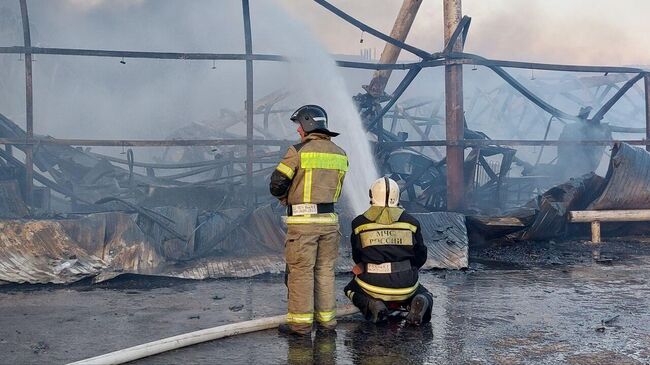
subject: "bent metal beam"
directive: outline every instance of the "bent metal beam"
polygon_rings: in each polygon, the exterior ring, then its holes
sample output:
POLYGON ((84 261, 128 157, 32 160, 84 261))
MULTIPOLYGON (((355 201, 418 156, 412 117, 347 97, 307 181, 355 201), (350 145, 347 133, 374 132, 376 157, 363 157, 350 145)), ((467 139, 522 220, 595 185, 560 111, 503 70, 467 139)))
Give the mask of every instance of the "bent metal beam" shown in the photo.
MULTIPOLYGON (((248 139, 223 139, 201 140, 100 140, 37 138, 29 140, 19 139, 6 139, 0 138, 0 144, 20 146, 35 145, 39 144, 48 145, 91 146, 124 147, 157 147, 190 146, 244 145, 248 144, 248 139)), ((623 142, 628 144, 645 146, 650 144, 650 140, 465 140, 461 142, 452 142, 444 140, 423 140, 419 141, 393 141, 381 142, 387 147, 446 146, 457 146, 462 145, 466 147, 475 146, 537 146, 582 145, 612 145, 618 142, 623 142)), ((253 145, 268 146, 288 146, 296 142, 291 140, 252 140, 253 145)))
MULTIPOLYGON (((441 54, 432 54, 430 58, 420 62, 385 64, 336 60, 338 67, 362 69, 383 70, 404 70, 419 66, 423 68, 436 67, 445 64, 460 64, 490 66, 497 66, 509 68, 531 69, 540 70, 597 73, 634 73, 647 72, 642 69, 629 67, 568 65, 486 59, 488 58, 474 59, 472 54, 452 52, 453 58, 441 60, 441 54)), ((207 60, 240 61, 249 59, 255 61, 290 62, 288 58, 283 56, 270 54, 230 54, 208 53, 156 52, 108 50, 64 48, 33 47, 29 48, 21 46, 0 47, 0 54, 24 54, 28 52, 32 54, 67 56, 105 57, 124 58, 183 60, 207 60)))

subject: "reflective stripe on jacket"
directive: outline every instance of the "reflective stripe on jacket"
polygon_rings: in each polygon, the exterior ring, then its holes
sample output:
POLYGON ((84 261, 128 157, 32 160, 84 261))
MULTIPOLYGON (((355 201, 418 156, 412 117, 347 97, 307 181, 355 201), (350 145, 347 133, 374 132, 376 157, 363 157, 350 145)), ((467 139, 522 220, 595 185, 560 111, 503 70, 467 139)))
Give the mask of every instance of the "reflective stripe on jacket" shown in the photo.
POLYGON ((352 233, 351 237, 352 255, 354 262, 364 264, 364 269, 368 264, 377 265, 391 263, 410 262, 410 269, 382 273, 366 270, 356 277, 356 281, 366 293, 375 298, 385 300, 402 300, 409 297, 418 287, 418 272, 427 259, 427 248, 424 244, 419 222, 412 216, 400 208, 382 207, 372 207, 365 213, 355 218, 352 223, 352 233))
MULTIPOLYGON (((319 133, 311 133, 306 138, 305 142, 290 147, 283 159, 271 176, 270 190, 273 195, 279 198, 287 198, 288 205, 294 205, 306 203, 334 203, 340 198, 345 175, 348 169, 348 160, 344 151, 330 140, 329 136, 319 133)), ((332 213, 318 214, 288 217, 287 224, 308 224, 312 223, 333 224, 338 223, 338 217, 332 213)))

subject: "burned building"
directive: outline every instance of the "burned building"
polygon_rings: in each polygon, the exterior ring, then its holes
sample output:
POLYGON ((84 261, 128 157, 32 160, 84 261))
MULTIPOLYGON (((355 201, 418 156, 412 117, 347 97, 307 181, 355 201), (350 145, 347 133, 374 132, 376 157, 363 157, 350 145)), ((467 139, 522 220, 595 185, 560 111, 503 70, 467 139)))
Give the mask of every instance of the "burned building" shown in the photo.
MULTIPOLYGON (((282 208, 271 200, 266 189, 269 176, 292 139, 283 125, 292 109, 290 89, 275 89, 261 97, 254 93, 253 64, 260 62, 286 63, 297 62, 291 55, 253 53, 250 13, 244 12, 244 53, 234 54, 136 51, 42 47, 32 43, 27 2, 21 1, 21 18, 4 15, 7 19, 20 20, 22 45, 0 47, 0 52, 23 57, 26 91, 24 128, 2 113, 0 118, 0 200, 3 229, 0 251, 3 282, 70 282, 89 275, 101 280, 126 272, 197 278, 253 275, 282 272, 282 208), (35 134, 34 110, 33 57, 69 57, 73 56, 94 60, 109 58, 127 67, 131 60, 213 61, 240 61, 245 64, 245 103, 219 110, 214 119, 179 123, 160 139, 73 139, 35 134), (112 147, 120 152, 100 153, 98 147, 112 147), (157 149, 156 153, 140 153, 144 147, 157 149)), ((459 16, 445 28, 446 47, 435 53, 404 43, 420 3, 405 1, 390 35, 379 32, 325 1, 316 0, 323 8, 359 29, 387 43, 379 61, 337 60, 336 66, 347 69, 376 71, 367 86, 359 87, 353 101, 360 122, 361 139, 369 141, 371 157, 380 175, 390 176, 400 183, 402 205, 419 215, 427 232, 427 242, 433 254, 427 267, 458 268, 467 267, 466 215, 486 237, 525 231, 521 239, 531 239, 540 219, 558 219, 562 227, 544 231, 547 238, 563 234, 567 210, 587 208, 583 201, 560 209, 555 205, 558 188, 563 196, 587 187, 593 199, 603 181, 583 175, 597 169, 617 133, 648 133, 646 128, 634 128, 624 124, 630 117, 649 113, 626 93, 642 80, 648 85, 650 77, 644 69, 625 67, 571 66, 491 60, 463 51, 464 42, 470 35, 471 18, 459 16), (439 67, 446 69, 445 94, 402 98, 422 71, 439 67), (478 66, 505 81, 494 88, 478 89, 464 98, 461 73, 467 68, 466 79, 478 66), (541 77, 543 70, 598 73, 596 76, 541 77), (538 77, 527 83, 510 73, 510 69, 539 70, 538 77), (390 94, 386 90, 392 70, 407 71, 390 94), (520 139, 491 139, 493 129, 509 129, 520 139), (541 127, 545 131, 543 139, 529 141, 527 130, 541 127), (401 50, 420 58, 418 62, 397 63, 401 50), (629 114, 611 109, 620 100, 630 103, 629 114), (561 99, 564 110, 546 100, 561 99), (522 206, 526 213, 507 214, 522 206), (538 150, 523 153, 531 145, 538 150), (550 131, 560 132, 554 140, 550 131)), ((349 270, 349 252, 344 244, 339 271, 349 270)), ((350 218, 355 213, 349 204, 343 215, 350 218)), ((624 143, 615 151, 627 151, 624 143)), ((640 146, 647 142, 633 139, 640 146)))

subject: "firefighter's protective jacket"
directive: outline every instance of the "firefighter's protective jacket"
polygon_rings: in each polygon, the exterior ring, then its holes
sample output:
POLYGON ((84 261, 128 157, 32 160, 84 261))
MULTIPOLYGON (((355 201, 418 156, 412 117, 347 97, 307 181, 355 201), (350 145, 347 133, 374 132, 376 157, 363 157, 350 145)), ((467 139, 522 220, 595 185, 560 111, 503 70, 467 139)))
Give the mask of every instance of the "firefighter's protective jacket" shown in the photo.
MULTIPOLYGON (((288 151, 271 176, 270 189, 271 194, 280 199, 285 197, 289 206, 301 206, 305 204, 323 206, 337 202, 340 195, 345 175, 348 169, 348 160, 344 151, 334 143, 328 135, 320 133, 310 133, 302 143, 289 147, 288 151)), ((338 216, 332 212, 302 215, 291 214, 287 218, 287 224, 338 224, 338 216)))
POLYGON ((352 233, 351 237, 352 255, 354 262, 363 266, 363 273, 356 276, 355 280, 366 293, 374 298, 386 301, 399 301, 409 299, 418 287, 418 272, 427 260, 427 249, 424 244, 419 222, 412 216, 399 207, 387 207, 373 206, 362 215, 355 218, 352 223, 352 233))

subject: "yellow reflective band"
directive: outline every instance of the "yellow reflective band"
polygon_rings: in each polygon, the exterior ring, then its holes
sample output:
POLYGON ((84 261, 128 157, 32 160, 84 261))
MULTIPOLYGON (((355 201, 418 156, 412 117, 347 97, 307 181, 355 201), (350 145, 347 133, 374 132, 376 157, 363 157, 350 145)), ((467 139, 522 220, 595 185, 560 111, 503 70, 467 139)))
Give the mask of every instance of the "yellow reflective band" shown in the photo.
POLYGON ((318 322, 328 322, 333 320, 336 316, 336 311, 335 310, 331 311, 315 312, 315 317, 318 322))
POLYGON ((358 234, 361 232, 369 230, 382 229, 408 229, 414 233, 417 231, 417 227, 411 224, 403 222, 397 222, 392 224, 387 225, 375 223, 370 223, 361 225, 354 229, 354 234, 358 234))
POLYGON ((301 168, 306 169, 312 168, 317 169, 331 169, 335 170, 348 171, 348 161, 347 156, 338 154, 317 152, 300 152, 301 168))
POLYGON ((304 184, 303 189, 303 203, 309 203, 311 202, 312 180, 312 169, 306 169, 305 172, 303 184, 304 184))
POLYGON ((341 170, 340 170, 338 174, 338 181, 337 186, 333 199, 334 202, 337 202, 339 197, 340 197, 342 186, 343 178, 345 174, 345 171, 341 170))
POLYGON ((306 313, 302 314, 298 313, 288 313, 286 318, 288 323, 309 324, 313 323, 313 313, 306 313))
POLYGON ((388 288, 375 286, 370 284, 366 283, 357 277, 355 277, 355 281, 360 285, 362 289, 374 293, 388 295, 409 295, 413 293, 419 286, 419 282, 414 285, 415 286, 404 288, 388 288))
POLYGON ((367 290, 363 289, 362 290, 369 296, 370 296, 375 299, 381 300, 386 302, 405 301, 409 299, 413 296, 414 293, 402 295, 385 295, 371 292, 367 290))
POLYGON ((277 170, 285 175, 290 179, 292 179, 294 176, 295 172, 293 169, 286 165, 282 163, 281 163, 276 167, 276 171, 277 170))
POLYGON ((293 216, 288 216, 286 220, 286 224, 338 224, 338 216, 334 213, 324 213, 322 214, 313 215, 293 216))

